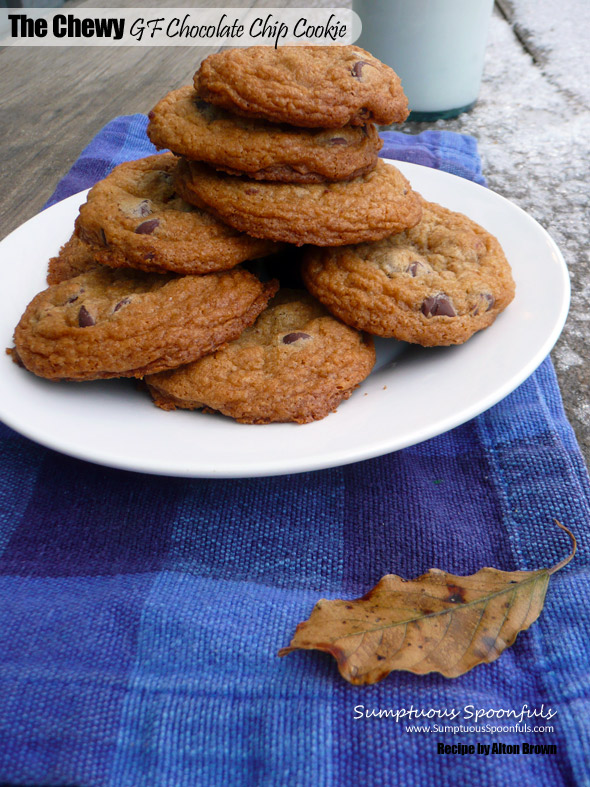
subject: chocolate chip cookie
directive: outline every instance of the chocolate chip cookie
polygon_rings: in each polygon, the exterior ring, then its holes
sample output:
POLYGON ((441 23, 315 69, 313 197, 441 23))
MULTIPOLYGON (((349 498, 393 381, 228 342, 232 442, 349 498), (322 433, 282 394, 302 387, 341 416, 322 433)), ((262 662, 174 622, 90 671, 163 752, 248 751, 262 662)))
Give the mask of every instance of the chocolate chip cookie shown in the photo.
POLYGON ((469 218, 424 200, 422 220, 413 228, 373 243, 361 244, 335 249, 308 249, 302 267, 303 279, 309 290, 332 312, 349 325, 379 336, 390 337, 427 346, 459 344, 465 341, 474 333, 490 325, 514 297, 515 287, 509 264, 497 239, 469 218))
POLYGON ((47 278, 47 283, 51 285, 56 284, 86 272, 99 268, 100 264, 96 259, 92 253, 89 245, 73 234, 70 238, 60 249, 58 255, 49 259, 47 278))
POLYGON ((190 409, 205 408, 231 417, 242 423, 298 422, 305 423, 325 417, 367 377, 375 363, 375 352, 371 338, 352 329, 333 317, 305 291, 280 290, 253 326, 245 330, 240 337, 215 353, 176 370, 146 377, 146 382, 157 405, 165 409, 185 408, 190 409))
POLYGON ((408 114, 408 103, 397 74, 389 67, 361 48, 354 46, 282 46, 276 49, 269 47, 236 48, 209 55, 202 63, 194 78, 194 86, 200 98, 235 113, 303 127, 336 128, 349 124, 362 125, 367 123, 388 124, 404 121, 408 114))
POLYGON ((316 184, 294 184, 254 181, 217 172, 203 163, 181 160, 177 170, 176 188, 184 199, 208 210, 237 229, 256 237, 300 245, 335 246, 377 239, 415 225, 421 217, 420 201, 407 180, 397 168, 380 160, 372 171, 351 181, 316 184))
POLYGON ((193 160, 202 161, 231 174, 245 174, 255 179, 308 183, 351 179, 371 169, 376 165, 378 152, 383 144, 374 125, 358 126, 346 126, 341 129, 305 129, 236 116, 199 99, 192 87, 188 86, 171 92, 160 101, 149 114, 148 136, 158 148, 167 148, 177 154, 193 160))
POLYGON ((129 267, 151 272, 169 271, 186 274, 199 274, 228 269, 243 261, 266 255, 278 249, 275 244, 250 237, 226 225, 205 211, 188 204, 175 193, 173 179, 178 160, 171 152, 121 164, 91 189, 76 221, 76 234, 91 247, 91 252, 100 263, 114 267, 129 267))
POLYGON ((28 306, 15 330, 14 339, 17 360, 36 375, 50 379, 87 380, 115 377, 139 377, 193 361, 236 337, 255 320, 277 289, 277 282, 262 283, 252 274, 239 268, 228 271, 197 276, 183 276, 148 274, 137 271, 115 270, 103 266, 100 270, 89 272, 52 286, 37 295, 28 306))

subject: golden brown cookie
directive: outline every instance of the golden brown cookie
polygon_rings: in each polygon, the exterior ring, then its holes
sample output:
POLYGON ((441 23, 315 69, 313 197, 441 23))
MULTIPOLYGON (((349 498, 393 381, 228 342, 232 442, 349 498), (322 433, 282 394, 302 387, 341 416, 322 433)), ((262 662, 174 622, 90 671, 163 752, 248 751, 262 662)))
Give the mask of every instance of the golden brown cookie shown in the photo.
POLYGON ((100 263, 95 258, 91 251, 89 245, 73 234, 70 238, 61 248, 57 256, 53 257, 49 260, 47 278, 47 283, 53 285, 100 267, 100 263))
POLYGON ((178 160, 172 153, 165 153, 121 164, 90 190, 86 203, 81 206, 76 225, 77 235, 90 245, 92 252, 99 262, 114 267, 129 267, 151 272, 168 271, 187 274, 199 274, 228 269, 243 261, 266 255, 278 249, 275 244, 250 237, 226 225, 205 211, 188 204, 175 193, 173 179, 178 160))
POLYGON ((245 174, 255 179, 295 182, 318 182, 350 179, 374 168, 382 142, 374 125, 360 126, 346 126, 340 130, 306 129, 236 116, 199 99, 192 87, 188 86, 171 92, 160 101, 149 114, 148 136, 158 148, 167 148, 177 154, 193 160, 202 161, 231 174, 245 174))
POLYGON ((239 268, 228 271, 198 276, 160 275, 102 267, 50 287, 37 295, 27 307, 15 331, 14 338, 17 357, 27 369, 39 376, 51 379, 88 380, 115 377, 138 377, 190 362, 238 336, 242 330, 253 322, 277 289, 277 282, 262 283, 252 274, 239 268))
POLYGON ((296 422, 305 423, 325 417, 367 377, 376 361, 372 340, 335 319, 305 291, 280 290, 253 326, 245 330, 240 337, 215 353, 174 371, 149 376, 145 379, 156 403, 164 409, 186 408, 191 409, 204 408, 222 413, 244 423, 296 422))
POLYGON ((181 160, 177 170, 176 187, 184 199, 207 209, 232 226, 253 236, 300 245, 335 246, 377 239, 412 226, 419 221, 421 214, 420 202, 407 180, 397 168, 380 160, 372 171, 351 181, 316 184, 295 184, 253 181, 218 172, 201 163, 181 160))
POLYGON ((204 60, 194 77, 194 86, 199 96, 206 101, 233 112, 276 122, 306 127, 333 128, 367 123, 388 124, 404 121, 408 114, 407 100, 397 74, 389 67, 361 48, 354 46, 283 46, 276 48, 262 46, 231 49, 210 55, 204 60))
POLYGON ((390 337, 427 346, 459 344, 465 341, 475 332, 490 325, 513 298, 515 289, 509 264, 497 239, 469 218, 433 203, 423 202, 423 218, 414 228, 376 242, 333 249, 308 249, 304 258, 302 273, 306 286, 333 313, 349 325, 379 336, 390 337))

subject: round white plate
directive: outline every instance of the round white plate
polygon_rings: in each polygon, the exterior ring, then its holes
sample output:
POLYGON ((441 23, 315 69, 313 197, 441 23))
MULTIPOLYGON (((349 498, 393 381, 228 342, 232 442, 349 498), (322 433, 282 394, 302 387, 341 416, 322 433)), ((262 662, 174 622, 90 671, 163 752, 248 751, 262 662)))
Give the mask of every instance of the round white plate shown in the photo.
MULTIPOLYGON (((411 185, 428 199, 469 216, 498 237, 511 264, 516 283, 516 299, 491 327, 477 334, 461 347, 423 349, 388 340, 378 340, 378 363, 370 376, 334 414, 312 424, 241 425, 224 416, 185 411, 164 412, 153 405, 149 396, 138 391, 129 379, 84 383, 53 383, 35 377, 5 357, 0 366, 0 419, 23 435, 68 455, 114 467, 157 474, 192 477, 249 477, 292 473, 331 467, 382 455, 431 438, 473 418, 505 397, 532 373, 552 348, 565 322, 569 303, 569 278, 560 250, 541 226, 518 207, 492 191, 459 177, 410 163, 393 162, 410 179, 411 185)), ((0 318, 2 346, 11 347, 13 330, 28 302, 45 284, 48 259, 71 234, 78 207, 85 198, 86 192, 73 196, 29 220, 0 243, 0 286, 5 299, 0 318)))

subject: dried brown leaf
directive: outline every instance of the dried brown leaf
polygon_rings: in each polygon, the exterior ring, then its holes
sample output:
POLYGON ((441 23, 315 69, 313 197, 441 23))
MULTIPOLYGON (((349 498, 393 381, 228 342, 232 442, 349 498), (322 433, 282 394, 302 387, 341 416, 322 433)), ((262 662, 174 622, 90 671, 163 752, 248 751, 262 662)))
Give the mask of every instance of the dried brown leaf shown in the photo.
POLYGON ((556 524, 568 533, 572 541, 572 551, 566 559, 549 569, 507 572, 487 567, 470 576, 457 576, 434 568, 416 579, 407 581, 395 575, 386 575, 364 597, 354 600, 319 600, 307 621, 299 623, 289 646, 278 651, 281 657, 297 649, 313 649, 328 652, 337 660, 340 674, 352 684, 373 684, 384 678, 393 670, 404 670, 419 674, 438 672, 447 677, 458 677, 480 663, 493 661, 514 642, 518 633, 528 628, 537 618, 542 610, 550 576, 569 562, 576 552, 576 539, 568 529, 555 520, 556 524))

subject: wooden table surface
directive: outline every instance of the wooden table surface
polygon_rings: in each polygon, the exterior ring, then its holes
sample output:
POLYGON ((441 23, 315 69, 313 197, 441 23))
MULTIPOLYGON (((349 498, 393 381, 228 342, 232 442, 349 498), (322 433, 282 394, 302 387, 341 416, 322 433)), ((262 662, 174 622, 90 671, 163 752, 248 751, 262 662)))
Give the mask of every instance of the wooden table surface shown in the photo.
MULTIPOLYGON (((40 210, 61 177, 65 174, 94 135, 111 119, 122 114, 146 113, 170 90, 190 82, 202 59, 217 49, 210 47, 170 47, 6 47, 0 51, 0 71, 3 75, 0 86, 2 112, 0 122, 2 187, 0 198, 1 233, 2 237, 40 210)), ((96 2, 67 3, 67 7, 101 7, 109 4, 96 2)), ((117 7, 139 7, 135 2, 122 2, 117 7)), ((175 1, 175 7, 191 7, 192 3, 175 1)), ((200 6, 218 6, 205 0, 200 6)))
MULTIPOLYGON (((572 27, 568 25, 585 0, 543 0, 556 5, 556 12, 547 23, 547 36, 551 35, 554 49, 547 49, 538 30, 527 31, 528 0, 498 0, 491 28, 480 100, 473 110, 453 120, 403 125, 402 130, 413 134, 428 128, 443 128, 474 135, 478 142, 490 187, 516 202, 545 226, 561 247, 571 272, 575 295, 566 328, 553 353, 567 413, 588 463, 590 457, 590 371, 586 360, 589 356, 590 273, 587 265, 588 222, 583 220, 587 208, 588 156, 584 160, 579 152, 588 142, 590 108, 575 90, 575 62, 572 66, 573 84, 560 84, 561 72, 550 69, 553 58, 571 48, 572 27), (586 166, 578 175, 580 186, 573 188, 565 156, 577 151, 576 166, 586 166), (539 90, 558 104, 560 112, 538 106, 539 90)), ((190 82, 194 72, 213 47, 6 47, 0 50, 0 151, 2 186, 0 193, 1 237, 37 213, 80 153, 100 128, 117 115, 147 111, 170 90, 190 82)), ((283 0, 233 1, 232 6, 278 7, 291 5, 283 0)), ((66 6, 109 7, 109 2, 66 3, 66 6)), ((323 0, 308 0, 305 6, 330 6, 336 4, 323 0)), ((221 2, 199 2, 200 6, 226 7, 221 2)), ((189 3, 175 0, 171 7, 194 7, 189 3)), ((126 2, 117 7, 137 7, 137 3, 126 2)))

